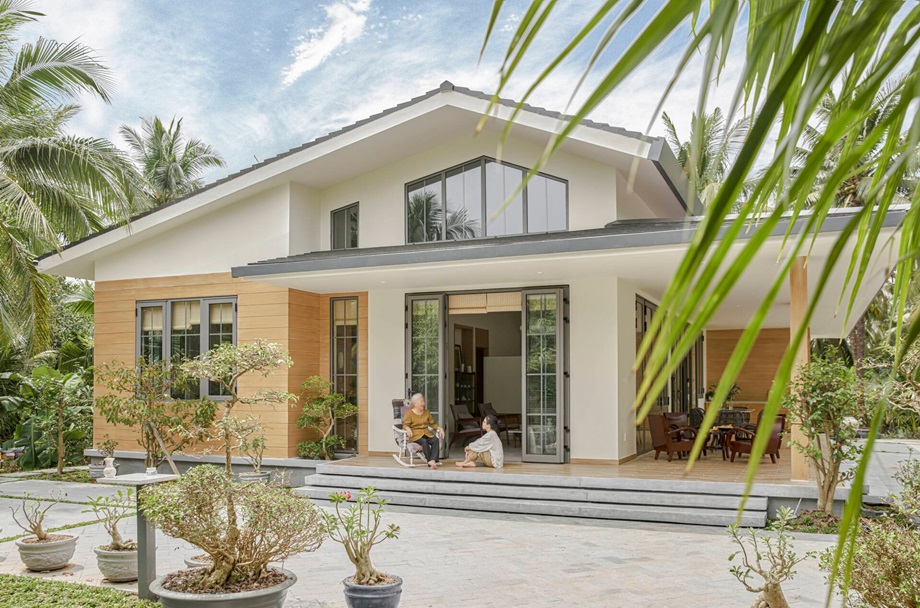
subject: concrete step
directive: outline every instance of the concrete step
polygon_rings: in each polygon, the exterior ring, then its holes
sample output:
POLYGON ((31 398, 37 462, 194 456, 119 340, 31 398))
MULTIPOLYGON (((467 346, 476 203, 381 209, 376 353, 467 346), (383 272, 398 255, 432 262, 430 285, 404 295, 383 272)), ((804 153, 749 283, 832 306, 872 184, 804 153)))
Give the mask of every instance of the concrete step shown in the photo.
MULTIPOLYGON (((496 498, 523 500, 552 501, 640 506, 685 507, 730 510, 738 510, 742 501, 741 495, 723 494, 703 494, 687 492, 667 492, 650 490, 614 489, 599 489, 579 487, 548 487, 540 484, 540 477, 530 475, 531 485, 508 485, 439 480, 420 478, 370 478, 362 476, 323 473, 307 476, 304 484, 316 488, 328 488, 329 492, 344 489, 355 491, 369 484, 382 491, 431 495, 496 498)), ((752 511, 766 511, 768 499, 762 496, 753 496, 747 500, 746 509, 752 511)))
MULTIPOLYGON (((381 490, 379 495, 393 505, 478 512, 486 512, 567 517, 702 525, 723 527, 736 522, 739 513, 734 509, 723 509, 680 506, 636 505, 574 501, 548 500, 461 495, 381 490)), ((329 485, 308 485, 295 490, 316 501, 326 501, 331 492, 355 489, 348 486, 337 487, 329 485)), ((766 510, 747 510, 741 515, 740 525, 748 527, 764 527, 766 523, 766 510)))

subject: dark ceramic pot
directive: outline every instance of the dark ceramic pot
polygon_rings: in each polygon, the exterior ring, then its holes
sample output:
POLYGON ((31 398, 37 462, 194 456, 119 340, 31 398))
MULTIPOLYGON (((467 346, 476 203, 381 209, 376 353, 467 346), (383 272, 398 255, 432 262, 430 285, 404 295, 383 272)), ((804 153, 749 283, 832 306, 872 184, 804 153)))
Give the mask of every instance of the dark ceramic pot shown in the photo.
POLYGON ((400 602, 402 581, 400 577, 392 575, 397 581, 388 585, 360 585, 350 582, 350 577, 343 580, 346 604, 347 608, 397 608, 400 602))

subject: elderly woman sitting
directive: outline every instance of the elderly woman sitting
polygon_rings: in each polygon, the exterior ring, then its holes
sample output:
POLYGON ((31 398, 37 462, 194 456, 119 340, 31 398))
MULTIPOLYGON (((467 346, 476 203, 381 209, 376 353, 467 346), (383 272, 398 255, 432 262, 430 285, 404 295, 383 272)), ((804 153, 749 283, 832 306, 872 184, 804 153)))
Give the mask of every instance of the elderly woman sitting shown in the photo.
POLYGON ((465 461, 456 463, 457 467, 476 467, 478 462, 482 462, 486 467, 503 468, 503 447, 500 439, 497 434, 498 421, 495 415, 487 415, 483 420, 482 424, 483 436, 469 444, 465 449, 465 461))
POLYGON ((409 400, 411 408, 406 411, 403 422, 403 427, 408 433, 408 441, 421 445, 430 469, 436 469, 439 459, 439 438, 443 438, 444 434, 443 430, 435 423, 431 412, 427 410, 424 396, 417 392, 409 400))

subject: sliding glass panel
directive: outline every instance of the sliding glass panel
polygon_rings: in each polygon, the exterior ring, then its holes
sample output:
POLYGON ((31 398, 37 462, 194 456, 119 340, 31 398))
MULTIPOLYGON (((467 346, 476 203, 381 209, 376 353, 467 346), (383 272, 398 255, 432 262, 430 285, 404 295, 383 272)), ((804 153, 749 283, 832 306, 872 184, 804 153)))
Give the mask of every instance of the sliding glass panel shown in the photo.
POLYGON ((409 243, 414 243, 440 240, 443 230, 442 185, 442 177, 438 176, 410 184, 407 188, 407 224, 408 230, 407 239, 409 243))
MULTIPOLYGON (((332 359, 332 379, 335 391, 342 394, 349 403, 358 405, 358 298, 338 298, 331 301, 332 313, 331 343, 332 359)), ((345 439, 344 448, 349 451, 357 451, 358 432, 357 415, 347 419, 336 421, 336 434, 345 439)))
POLYGON ((564 401, 562 393, 562 372, 560 347, 562 339, 562 290, 524 291, 523 296, 524 401, 523 410, 525 424, 523 457, 525 461, 560 462, 564 461, 563 433, 564 413, 561 408, 564 401))
POLYGON ((486 161, 486 218, 485 235, 494 236, 520 234, 524 232, 523 209, 523 192, 519 192, 508 202, 509 197, 521 186, 524 173, 521 169, 504 165, 491 161, 486 161))
POLYGON ((443 350, 443 296, 421 296, 408 298, 408 370, 408 393, 421 393, 425 398, 427 406, 438 423, 442 418, 442 404, 443 350))
POLYGON ((446 239, 452 240, 482 237, 482 163, 478 161, 447 172, 445 185, 446 191, 447 218, 446 223, 446 239))
POLYGON ((163 361, 164 315, 164 309, 162 305, 153 305, 151 306, 141 306, 139 310, 139 341, 138 358, 143 358, 147 363, 163 361))
MULTIPOLYGON (((170 334, 171 338, 170 357, 175 362, 192 359, 201 354, 201 303, 197 300, 191 301, 179 301, 170 303, 170 334)), ((185 389, 178 389, 173 391, 173 398, 198 398, 200 394, 200 383, 196 380, 185 389)))

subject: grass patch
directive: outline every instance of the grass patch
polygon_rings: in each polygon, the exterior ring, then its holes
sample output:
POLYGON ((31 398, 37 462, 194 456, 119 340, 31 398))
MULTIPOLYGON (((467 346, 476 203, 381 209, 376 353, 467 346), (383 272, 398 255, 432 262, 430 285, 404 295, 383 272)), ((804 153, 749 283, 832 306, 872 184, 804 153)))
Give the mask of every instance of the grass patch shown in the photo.
MULTIPOLYGON (((804 512, 787 522, 786 527, 787 531, 796 532, 826 534, 838 534, 841 519, 833 515, 829 515, 821 511, 812 510, 804 512)), ((774 530, 775 519, 769 523, 768 528, 774 530)))
POLYGON ((34 608, 38 606, 46 608, 154 608, 157 604, 139 599, 133 595, 116 589, 96 587, 75 583, 68 583, 23 576, 0 574, 0 606, 7 608, 34 608))
POLYGON ((95 480, 91 478, 88 469, 84 468, 71 471, 65 471, 62 475, 55 472, 43 473, 25 478, 30 481, 35 480, 60 481, 63 482, 88 483, 95 483, 95 480))

